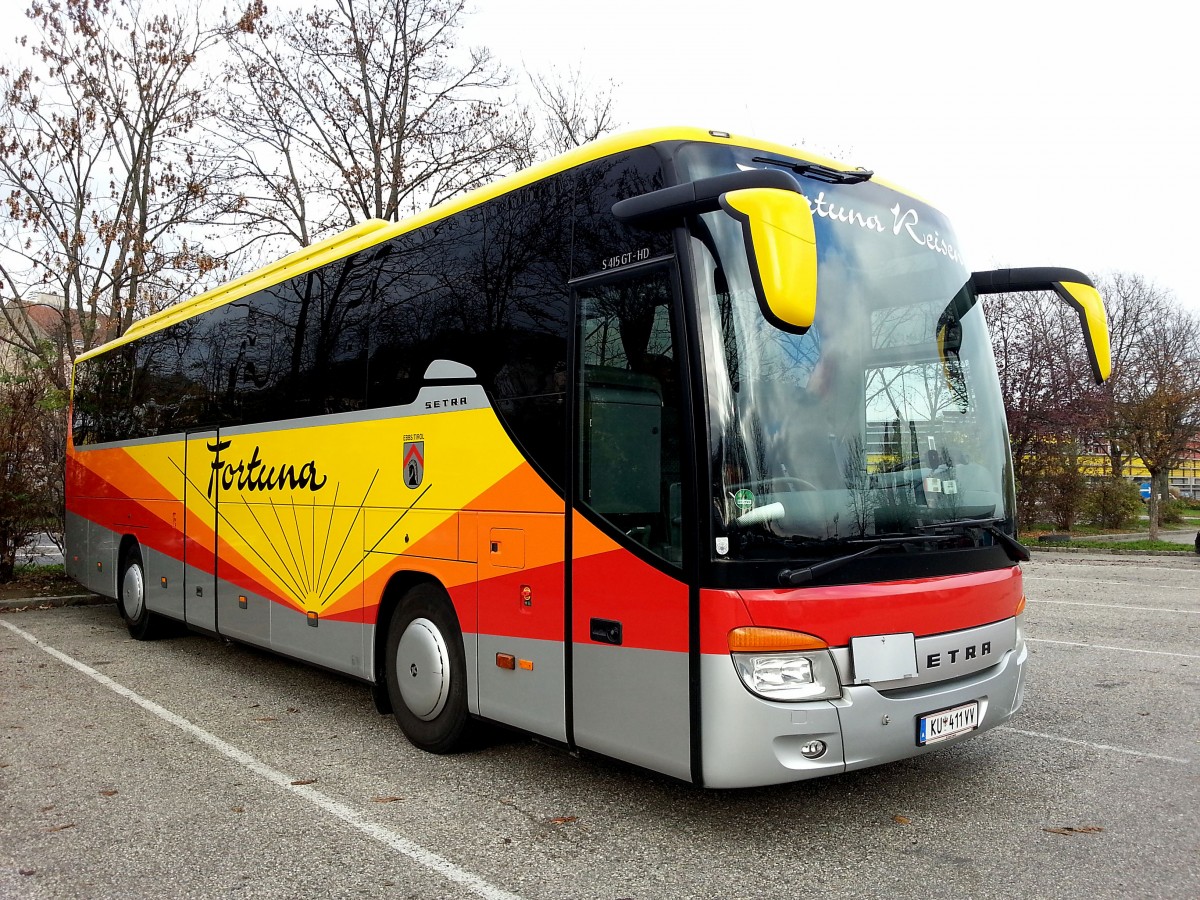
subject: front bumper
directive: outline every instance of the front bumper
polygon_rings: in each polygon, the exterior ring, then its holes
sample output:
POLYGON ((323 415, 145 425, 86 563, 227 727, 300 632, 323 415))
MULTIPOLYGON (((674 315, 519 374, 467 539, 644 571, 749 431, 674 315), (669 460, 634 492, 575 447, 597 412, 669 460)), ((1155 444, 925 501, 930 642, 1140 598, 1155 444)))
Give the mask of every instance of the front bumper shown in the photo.
POLYGON ((1029 652, 1019 632, 1016 643, 995 665, 977 672, 945 681, 882 692, 869 684, 843 686, 840 700, 788 703, 764 700, 749 693, 741 683, 728 656, 704 654, 701 661, 703 774, 705 786, 719 788, 748 787, 807 779, 906 758, 954 744, 1003 723, 1016 712, 1022 703, 1024 672, 1029 652), (916 742, 916 722, 919 716, 974 700, 979 702, 979 724, 977 730, 923 747, 916 742), (826 753, 815 761, 803 757, 799 748, 814 738, 826 742, 826 753))

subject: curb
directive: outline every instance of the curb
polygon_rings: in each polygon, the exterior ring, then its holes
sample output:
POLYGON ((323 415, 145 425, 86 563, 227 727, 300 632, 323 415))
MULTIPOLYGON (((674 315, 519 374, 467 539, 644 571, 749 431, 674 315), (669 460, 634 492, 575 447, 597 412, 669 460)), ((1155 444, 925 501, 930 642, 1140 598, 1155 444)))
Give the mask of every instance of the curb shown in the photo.
POLYGON ((1026 545, 1033 554, 1056 553, 1077 554, 1092 554, 1116 556, 1136 556, 1182 558, 1192 558, 1200 560, 1194 550, 1127 550, 1087 547, 1072 547, 1068 545, 1057 545, 1052 547, 1032 545, 1026 545))
POLYGON ((0 599, 0 612, 15 612, 79 606, 114 604, 115 600, 93 593, 76 594, 44 597, 37 596, 24 598, 0 599))

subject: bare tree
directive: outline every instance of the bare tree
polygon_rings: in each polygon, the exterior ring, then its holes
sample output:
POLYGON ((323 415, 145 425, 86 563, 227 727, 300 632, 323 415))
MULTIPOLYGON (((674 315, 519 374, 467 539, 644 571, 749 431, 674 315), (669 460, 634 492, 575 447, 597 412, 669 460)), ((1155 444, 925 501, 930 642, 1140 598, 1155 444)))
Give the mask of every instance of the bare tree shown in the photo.
POLYGON ((51 385, 41 370, 43 363, 31 355, 18 351, 7 370, 0 372, 0 583, 10 582, 14 577, 18 555, 38 532, 48 531, 61 548, 63 520, 63 488, 62 443, 65 438, 65 393, 51 385))
POLYGON ((229 192, 242 192, 238 206, 244 226, 259 234, 283 237, 304 245, 322 233, 369 217, 392 220, 480 184, 513 167, 529 141, 523 121, 505 110, 508 76, 485 49, 460 50, 456 43, 466 0, 335 0, 303 15, 269 15, 242 29, 226 78, 224 129, 231 138, 236 166, 229 192))
POLYGON ((102 0, 77 0, 66 4, 33 4, 27 14, 33 29, 32 54, 28 66, 0 68, 5 103, 0 110, 0 187, 6 201, 0 213, 0 230, 8 249, 0 258, 0 307, 7 322, 0 339, 49 362, 48 372, 60 387, 65 383, 68 359, 123 332, 134 319, 191 293, 221 261, 203 251, 199 222, 206 219, 208 171, 191 149, 201 90, 196 71, 198 59, 223 38, 224 30, 205 27, 184 14, 152 11, 135 0, 113 3, 102 0), (59 297, 57 321, 37 320, 29 314, 35 292, 59 297))
POLYGON ((1112 365, 1111 376, 1101 391, 1103 407, 1102 432, 1107 448, 1111 473, 1114 478, 1124 477, 1126 463, 1134 454, 1128 442, 1128 432, 1121 420, 1118 405, 1127 392, 1127 386, 1136 385, 1143 346, 1154 324, 1170 314, 1173 303, 1172 296, 1139 274, 1116 272, 1097 280, 1097 287, 1104 299, 1108 322, 1112 365))
POLYGON ((1159 503, 1167 494, 1166 477, 1185 456, 1200 431, 1200 320, 1177 306, 1169 306, 1164 312, 1147 320, 1122 382, 1117 389, 1116 409, 1120 431, 1150 473, 1152 488, 1149 500, 1150 538, 1157 539, 1160 513, 1159 503))
POLYGON ((1080 446, 1094 442, 1097 425, 1103 423, 1100 392, 1087 380, 1088 365, 1076 314, 1050 294, 992 294, 985 299, 1008 423, 1021 518, 1029 522, 1040 502, 1052 510, 1057 527, 1070 528, 1083 499, 1083 482, 1079 464, 1080 446))
POLYGON ((531 146, 535 154, 555 155, 597 139, 620 126, 615 115, 613 93, 614 85, 611 81, 600 87, 593 86, 583 74, 581 67, 575 65, 565 74, 553 69, 548 75, 525 72, 533 90, 536 102, 533 118, 540 121, 533 127, 536 137, 531 146))

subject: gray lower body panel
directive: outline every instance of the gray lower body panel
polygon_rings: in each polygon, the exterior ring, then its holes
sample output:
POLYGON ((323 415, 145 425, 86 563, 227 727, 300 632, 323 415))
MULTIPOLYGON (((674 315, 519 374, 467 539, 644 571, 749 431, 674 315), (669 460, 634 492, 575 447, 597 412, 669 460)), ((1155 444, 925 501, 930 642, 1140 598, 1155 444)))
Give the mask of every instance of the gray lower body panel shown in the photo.
POLYGON ((1027 646, 1019 638, 1015 649, 1006 652, 995 666, 963 677, 884 693, 869 685, 843 686, 840 700, 788 703, 765 700, 750 693, 741 683, 728 656, 704 654, 701 664, 703 699, 703 771, 705 786, 721 788, 747 787, 795 781, 911 757, 958 742, 1002 723, 1017 711, 1022 701, 1023 673, 1027 658, 1027 646), (921 746, 916 741, 916 722, 919 716, 973 701, 979 702, 979 728, 939 743, 921 746), (826 742, 826 752, 813 761, 800 754, 800 747, 814 738, 826 742))

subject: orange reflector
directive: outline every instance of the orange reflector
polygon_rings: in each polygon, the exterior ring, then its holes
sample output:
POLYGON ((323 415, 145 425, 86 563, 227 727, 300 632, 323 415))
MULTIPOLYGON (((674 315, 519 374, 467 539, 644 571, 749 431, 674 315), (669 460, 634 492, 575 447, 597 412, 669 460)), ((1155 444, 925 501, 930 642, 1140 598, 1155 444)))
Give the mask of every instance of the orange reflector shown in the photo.
POLYGON ((523 670, 532 671, 534 667, 533 661, 529 660, 518 660, 519 667, 523 670))
POLYGON ((828 645, 825 641, 815 636, 799 632, 776 628, 760 627, 742 627, 731 630, 728 637, 730 652, 773 652, 827 649, 828 645))
POLYGON ((496 653, 496 663, 498 667, 508 670, 515 670, 516 666, 516 659, 513 655, 505 653, 496 653))
POLYGON ((1023 594, 1017 605, 1016 610, 1014 615, 1018 616, 1022 614, 1026 607, 1026 598, 1023 594))
POLYGON ((164 588, 168 587, 168 581, 167 577, 163 576, 165 577, 161 577, 161 586, 164 588))

